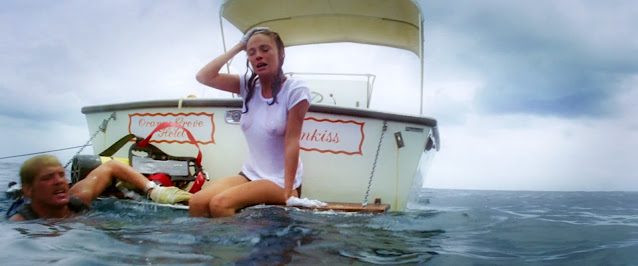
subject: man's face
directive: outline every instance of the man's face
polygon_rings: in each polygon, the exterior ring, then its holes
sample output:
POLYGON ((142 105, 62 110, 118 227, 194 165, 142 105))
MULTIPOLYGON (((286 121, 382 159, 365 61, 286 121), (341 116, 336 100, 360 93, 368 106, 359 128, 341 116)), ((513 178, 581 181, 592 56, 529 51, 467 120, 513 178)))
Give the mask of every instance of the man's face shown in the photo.
POLYGON ((65 169, 61 166, 49 166, 41 169, 37 175, 35 176, 33 184, 25 186, 25 195, 29 197, 34 203, 38 203, 42 205, 53 206, 63 206, 69 203, 69 188, 65 174, 65 169))

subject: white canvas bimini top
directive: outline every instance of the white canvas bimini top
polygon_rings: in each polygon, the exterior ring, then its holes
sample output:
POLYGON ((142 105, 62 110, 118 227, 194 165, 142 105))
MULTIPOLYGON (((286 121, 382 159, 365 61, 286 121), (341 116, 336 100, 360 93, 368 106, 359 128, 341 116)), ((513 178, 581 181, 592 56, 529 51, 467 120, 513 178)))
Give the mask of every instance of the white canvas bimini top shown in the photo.
POLYGON ((421 36, 422 15, 418 5, 410 0, 272 0, 268 1, 252 0, 226 0, 221 9, 221 15, 242 32, 254 27, 268 27, 280 34, 288 46, 311 44, 342 42, 350 42, 385 46, 409 50, 421 57, 421 48, 420 44, 421 36))

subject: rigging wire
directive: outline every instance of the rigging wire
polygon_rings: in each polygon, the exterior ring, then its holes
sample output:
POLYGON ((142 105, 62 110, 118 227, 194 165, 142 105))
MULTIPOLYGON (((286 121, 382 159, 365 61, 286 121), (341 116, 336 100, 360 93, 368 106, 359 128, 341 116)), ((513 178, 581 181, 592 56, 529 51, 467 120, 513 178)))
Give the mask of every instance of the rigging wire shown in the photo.
POLYGON ((2 159, 6 159, 20 157, 32 155, 42 154, 47 153, 61 151, 75 149, 84 147, 84 145, 79 145, 81 146, 76 146, 58 149, 44 151, 31 153, 16 155, 1 157, 0 156, 0 160, 2 159))

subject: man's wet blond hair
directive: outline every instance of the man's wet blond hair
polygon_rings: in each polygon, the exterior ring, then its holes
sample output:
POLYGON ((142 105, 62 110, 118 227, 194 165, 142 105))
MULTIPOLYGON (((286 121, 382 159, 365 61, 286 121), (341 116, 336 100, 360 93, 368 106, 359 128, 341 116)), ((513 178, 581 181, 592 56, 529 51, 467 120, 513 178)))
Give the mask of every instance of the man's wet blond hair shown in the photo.
POLYGON ((49 167, 62 166, 60 162, 55 156, 47 154, 38 155, 31 158, 25 161, 22 165, 20 171, 20 177, 22 185, 32 185, 34 181, 35 177, 41 169, 45 167, 49 167))

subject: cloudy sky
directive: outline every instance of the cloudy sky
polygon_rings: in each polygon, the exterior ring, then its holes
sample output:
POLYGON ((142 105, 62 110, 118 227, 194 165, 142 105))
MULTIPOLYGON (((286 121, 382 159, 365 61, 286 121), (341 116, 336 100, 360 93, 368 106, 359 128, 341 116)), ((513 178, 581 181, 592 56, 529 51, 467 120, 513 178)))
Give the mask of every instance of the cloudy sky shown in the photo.
MULTIPOLYGON (((518 190, 638 190, 638 25, 638 1, 508 1, 504 0, 458 1, 420 1, 426 19, 425 28, 425 115, 438 119, 443 147, 434 160, 425 182, 425 187, 440 188, 518 190)), ((30 1, 4 0, 0 7, 0 157, 71 147, 85 144, 90 134, 81 110, 82 106, 154 99, 179 98, 192 93, 200 97, 228 97, 196 83, 194 76, 201 66, 223 51, 219 30, 219 1, 125 0, 30 1)), ((418 114, 418 60, 408 51, 348 44, 332 44, 315 48, 295 47, 287 49, 285 71, 340 71, 378 74, 372 108, 418 114)), ((242 34, 226 24, 227 43, 233 44, 242 34)), ((243 74, 243 60, 235 59, 232 71, 243 74)), ((78 150, 56 153, 64 163, 78 150)), ((22 161, 28 156, 3 160, 22 161)))

